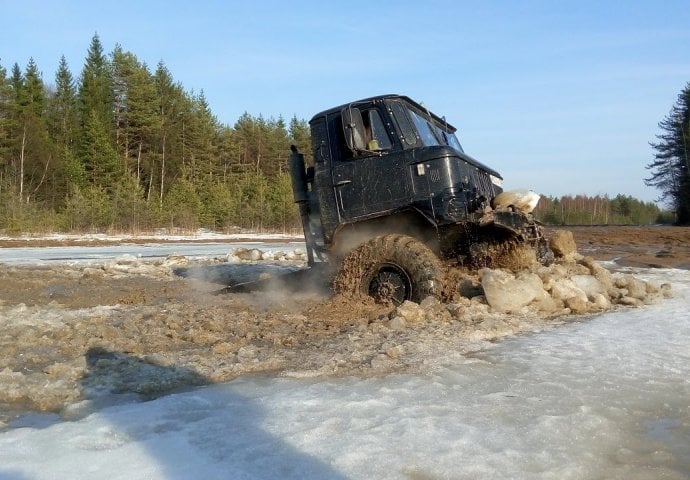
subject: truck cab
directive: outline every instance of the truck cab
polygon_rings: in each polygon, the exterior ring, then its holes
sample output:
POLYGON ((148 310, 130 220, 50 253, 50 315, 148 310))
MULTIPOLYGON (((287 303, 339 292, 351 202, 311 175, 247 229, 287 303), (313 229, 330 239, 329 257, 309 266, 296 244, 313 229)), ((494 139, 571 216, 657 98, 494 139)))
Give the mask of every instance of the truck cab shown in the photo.
POLYGON ((456 129, 444 119, 408 97, 400 95, 382 95, 347 103, 316 114, 310 121, 314 165, 305 168, 304 158, 293 145, 290 166, 294 198, 299 207, 310 266, 314 266, 317 257, 338 269, 333 284, 335 291, 369 296, 399 303, 405 300, 419 301, 426 296, 441 296, 444 283, 444 263, 469 267, 496 266, 527 244, 533 258, 548 261, 549 251, 540 229, 530 213, 540 197, 533 193, 504 192, 500 174, 465 153, 456 135, 456 129))
POLYGON ((310 174, 312 224, 315 247, 321 250, 352 248, 352 242, 348 240, 364 229, 387 231, 392 223, 407 231, 414 231, 443 256, 450 253, 444 241, 444 230, 482 212, 490 200, 502 191, 502 178, 499 173, 477 161, 465 153, 456 135, 456 128, 407 96, 397 95, 383 95, 360 100, 319 112, 310 121, 314 164, 310 174))

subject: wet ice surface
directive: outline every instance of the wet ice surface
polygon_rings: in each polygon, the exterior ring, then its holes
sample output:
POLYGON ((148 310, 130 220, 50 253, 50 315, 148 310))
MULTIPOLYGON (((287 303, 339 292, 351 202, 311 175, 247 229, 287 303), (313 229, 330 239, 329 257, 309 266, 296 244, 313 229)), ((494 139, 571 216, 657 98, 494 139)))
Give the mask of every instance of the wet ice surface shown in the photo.
POLYGON ((8 264, 42 264, 60 262, 72 263, 93 261, 98 262, 127 255, 147 259, 165 258, 170 255, 183 255, 190 259, 194 260, 224 256, 240 246, 247 249, 259 248, 263 251, 270 252, 286 251, 304 247, 304 241, 292 241, 280 243, 253 242, 231 243, 163 243, 130 244, 82 247, 84 246, 32 247, 12 247, 0 249, 0 262, 8 264))
POLYGON ((104 262, 113 261, 129 257, 135 262, 147 262, 166 259, 172 256, 180 256, 198 266, 189 266, 185 264, 172 270, 176 275, 226 285, 234 285, 257 281, 263 273, 274 276, 292 272, 301 268, 296 264, 248 264, 240 261, 227 263, 226 261, 238 249, 247 250, 260 249, 261 253, 276 254, 283 252, 304 251, 304 241, 291 241, 275 243, 260 241, 255 242, 203 243, 162 243, 128 244, 97 246, 17 247, 5 247, 0 249, 0 263, 15 265, 93 264, 97 266, 104 262), (221 262, 221 263, 199 266, 199 262, 221 262))
POLYGON ((170 395, 148 402, 106 406, 80 419, 77 404, 73 422, 51 416, 27 417, 0 433, 0 479, 49 478, 296 478, 454 478, 627 479, 690 478, 690 272, 677 270, 636 270, 640 278, 673 283, 674 298, 654 306, 622 309, 505 340, 463 358, 451 354, 433 359, 424 374, 399 374, 373 378, 305 379, 247 377, 223 384, 170 395))

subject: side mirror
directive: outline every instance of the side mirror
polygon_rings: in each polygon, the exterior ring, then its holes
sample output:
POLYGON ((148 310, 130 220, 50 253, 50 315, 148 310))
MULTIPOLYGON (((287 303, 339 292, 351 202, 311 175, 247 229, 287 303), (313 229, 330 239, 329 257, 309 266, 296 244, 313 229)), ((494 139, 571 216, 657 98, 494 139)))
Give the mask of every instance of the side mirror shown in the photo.
POLYGON ((360 109, 349 106, 342 110, 341 114, 343 125, 345 141, 349 149, 355 153, 359 151, 366 150, 365 131, 360 109))

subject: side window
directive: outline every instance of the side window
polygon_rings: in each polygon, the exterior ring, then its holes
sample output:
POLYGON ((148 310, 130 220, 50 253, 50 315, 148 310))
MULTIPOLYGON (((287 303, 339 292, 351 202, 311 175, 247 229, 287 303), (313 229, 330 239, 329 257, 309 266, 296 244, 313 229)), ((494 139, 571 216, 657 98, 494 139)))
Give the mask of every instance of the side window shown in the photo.
POLYGON ((392 148, 392 144, 382 119, 378 110, 373 109, 364 112, 363 119, 365 131, 367 150, 374 151, 388 150, 388 149, 392 148))
POLYGON ((372 108, 365 110, 349 105, 341 110, 342 141, 341 146, 344 142, 345 149, 340 148, 344 154, 342 158, 352 158, 360 156, 369 156, 392 149, 392 143, 387 130, 380 113, 376 108, 372 108))

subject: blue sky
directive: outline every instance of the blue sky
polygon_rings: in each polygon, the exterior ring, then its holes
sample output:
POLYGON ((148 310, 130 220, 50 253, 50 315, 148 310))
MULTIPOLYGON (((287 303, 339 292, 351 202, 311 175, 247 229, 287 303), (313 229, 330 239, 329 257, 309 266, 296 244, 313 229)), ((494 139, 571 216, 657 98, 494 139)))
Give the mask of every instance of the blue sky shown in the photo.
POLYGON ((97 32, 107 53, 118 43, 154 68, 161 59, 186 90, 203 91, 219 121, 232 125, 243 112, 266 117, 309 118, 318 111, 359 98, 386 93, 407 94, 456 125, 466 152, 502 173, 507 188, 529 188, 546 195, 585 194, 631 195, 648 202, 656 199, 659 192, 642 184, 653 154, 649 144, 659 132, 657 123, 666 115, 690 77, 690 3, 686 1, 436 1, 279 1, 249 2, 219 1, 74 1, 0 0, 0 64, 9 70, 16 61, 23 70, 30 56, 36 61, 46 83, 52 83, 59 58, 64 54, 76 78, 80 73, 92 36, 97 32))

